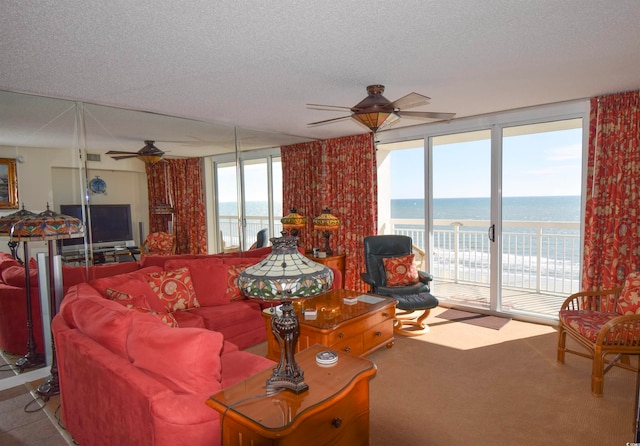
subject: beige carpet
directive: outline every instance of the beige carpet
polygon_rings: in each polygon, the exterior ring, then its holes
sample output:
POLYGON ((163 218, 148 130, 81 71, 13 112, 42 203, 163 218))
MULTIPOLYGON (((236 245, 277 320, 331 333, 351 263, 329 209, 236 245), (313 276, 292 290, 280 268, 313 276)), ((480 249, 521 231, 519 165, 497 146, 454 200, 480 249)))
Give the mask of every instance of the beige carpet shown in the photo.
MULTIPOLYGON (((396 336, 395 345, 390 349, 384 348, 367 357, 376 363, 378 370, 370 385, 371 429, 371 446, 405 445, 433 446, 471 445, 475 446, 538 445, 622 446, 633 441, 635 416, 635 373, 615 368, 606 374, 604 398, 592 398, 590 391, 590 360, 569 354, 564 365, 555 363, 557 335, 553 327, 511 320, 500 331, 437 318, 444 308, 436 308, 429 317, 430 333, 417 337, 396 336)), ((260 354, 266 354, 266 342, 248 350, 260 354)))

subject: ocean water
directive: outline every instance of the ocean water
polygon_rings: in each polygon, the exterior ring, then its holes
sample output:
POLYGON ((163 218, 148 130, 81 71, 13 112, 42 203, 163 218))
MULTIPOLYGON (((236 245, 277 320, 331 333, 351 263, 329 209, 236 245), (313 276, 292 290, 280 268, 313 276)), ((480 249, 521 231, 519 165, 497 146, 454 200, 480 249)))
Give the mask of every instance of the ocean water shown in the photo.
MULTIPOLYGON (((545 197, 504 197, 502 206, 503 220, 522 221, 559 221, 578 222, 580 217, 580 196, 547 196, 545 197)), ((480 198, 446 198, 434 199, 433 205, 434 219, 490 220, 490 200, 487 196, 480 198)), ((423 219, 425 215, 424 199, 392 199, 391 204, 391 217, 403 219, 423 219)))

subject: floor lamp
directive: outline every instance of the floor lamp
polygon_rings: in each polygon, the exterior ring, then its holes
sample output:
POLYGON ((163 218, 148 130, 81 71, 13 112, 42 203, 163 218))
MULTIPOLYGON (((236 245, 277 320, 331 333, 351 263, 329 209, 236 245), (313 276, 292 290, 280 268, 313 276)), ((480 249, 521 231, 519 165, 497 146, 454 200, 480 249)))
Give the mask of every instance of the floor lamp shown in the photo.
MULTIPOLYGON (((14 224, 10 238, 25 241, 25 270, 27 270, 29 261, 26 241, 48 241, 49 311, 51 320, 55 316, 60 296, 57 296, 54 272, 55 240, 84 237, 84 227, 81 221, 77 218, 55 213, 49 209, 48 203, 46 210, 34 216, 25 218, 14 224)), ((54 341, 52 335, 52 352, 51 375, 38 387, 37 392, 42 396, 46 398, 59 393, 58 375, 54 341)))

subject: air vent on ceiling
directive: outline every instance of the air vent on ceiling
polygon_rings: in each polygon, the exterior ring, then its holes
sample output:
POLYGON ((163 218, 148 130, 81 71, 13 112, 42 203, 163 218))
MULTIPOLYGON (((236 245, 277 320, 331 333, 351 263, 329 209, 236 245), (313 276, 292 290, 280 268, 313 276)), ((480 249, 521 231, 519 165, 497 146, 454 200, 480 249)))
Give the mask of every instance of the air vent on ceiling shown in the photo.
POLYGON ((87 153, 87 161, 95 161, 99 162, 101 159, 100 154, 94 153, 87 153))

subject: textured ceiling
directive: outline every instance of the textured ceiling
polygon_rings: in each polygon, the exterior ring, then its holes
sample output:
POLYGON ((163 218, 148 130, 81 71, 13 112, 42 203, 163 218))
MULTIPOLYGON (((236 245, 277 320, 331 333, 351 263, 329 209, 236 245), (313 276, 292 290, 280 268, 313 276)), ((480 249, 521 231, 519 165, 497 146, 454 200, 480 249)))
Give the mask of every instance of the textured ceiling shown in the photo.
MULTIPOLYGON (((367 84, 385 84, 385 95, 390 101, 415 91, 433 99, 417 111, 455 112, 459 118, 640 88, 640 2, 635 0, 419 0, 354 2, 342 0, 315 1, 287 0, 264 2, 229 0, 178 2, 143 0, 63 0, 46 2, 3 0, 0 18, 0 90, 33 94, 192 119, 220 125, 206 125, 152 115, 144 116, 86 106, 87 144, 96 149, 139 150, 144 139, 153 139, 176 155, 192 156, 213 153, 233 143, 235 125, 246 149, 362 133, 367 130, 352 120, 309 128, 306 123, 343 116, 341 112, 306 109, 306 103, 352 106, 365 97, 367 84)), ((69 103, 0 93, 0 145, 69 145, 69 103)), ((420 122, 406 118, 399 125, 416 125, 420 122)))

